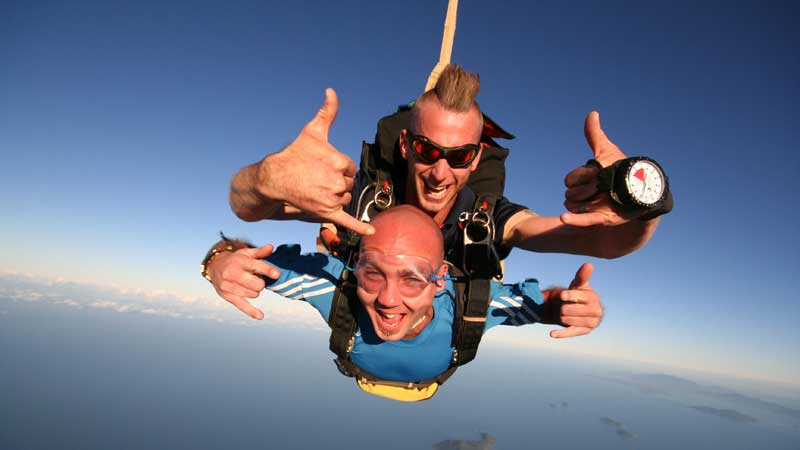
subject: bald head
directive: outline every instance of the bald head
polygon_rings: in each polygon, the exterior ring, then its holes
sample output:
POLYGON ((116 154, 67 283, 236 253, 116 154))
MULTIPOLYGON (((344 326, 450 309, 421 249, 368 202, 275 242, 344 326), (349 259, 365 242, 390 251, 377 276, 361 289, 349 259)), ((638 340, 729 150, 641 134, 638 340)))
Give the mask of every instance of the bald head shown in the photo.
POLYGON ((431 217, 415 207, 408 205, 401 205, 389 209, 377 215, 371 222, 375 230, 375 234, 363 237, 361 241, 361 248, 377 250, 385 254, 399 254, 422 257, 428 260, 434 268, 440 265, 443 259, 443 238, 440 230, 431 217))

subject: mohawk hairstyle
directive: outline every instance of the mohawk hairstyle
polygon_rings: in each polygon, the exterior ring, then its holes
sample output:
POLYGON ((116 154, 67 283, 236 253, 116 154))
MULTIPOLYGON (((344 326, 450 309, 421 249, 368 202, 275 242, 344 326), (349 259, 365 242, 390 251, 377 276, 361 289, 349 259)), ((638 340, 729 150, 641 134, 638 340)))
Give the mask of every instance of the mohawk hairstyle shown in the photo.
POLYGON ((478 107, 476 97, 480 88, 480 76, 463 70, 461 66, 457 64, 449 64, 441 73, 434 88, 426 92, 418 98, 417 103, 422 103, 434 97, 436 97, 442 106, 447 110, 459 112, 466 112, 474 105, 478 107))
POLYGON ((412 109, 412 123, 417 124, 419 110, 422 105, 430 101, 438 102, 444 110, 453 112, 462 113, 469 112, 473 107, 477 112, 478 130, 483 130, 483 116, 476 98, 480 87, 480 78, 478 74, 466 71, 456 64, 449 64, 441 73, 434 88, 427 91, 417 99, 412 109))

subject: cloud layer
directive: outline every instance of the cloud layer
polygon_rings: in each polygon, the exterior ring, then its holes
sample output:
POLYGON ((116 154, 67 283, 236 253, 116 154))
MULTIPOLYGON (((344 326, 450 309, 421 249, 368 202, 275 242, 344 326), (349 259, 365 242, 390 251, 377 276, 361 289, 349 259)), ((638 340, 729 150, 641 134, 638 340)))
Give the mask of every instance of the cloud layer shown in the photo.
MULTIPOLYGON (((123 287, 107 284, 70 281, 62 278, 50 279, 27 273, 9 272, 0 272, 0 318, 9 314, 3 303, 35 303, 77 309, 93 308, 116 312, 168 317, 179 319, 204 320, 254 325, 260 323, 245 315, 222 299, 214 296, 194 297, 159 289, 151 290, 123 287)), ((257 299, 253 300, 254 304, 265 312, 265 322, 282 323, 324 330, 326 325, 317 312, 307 304, 286 300, 266 291, 257 299)))

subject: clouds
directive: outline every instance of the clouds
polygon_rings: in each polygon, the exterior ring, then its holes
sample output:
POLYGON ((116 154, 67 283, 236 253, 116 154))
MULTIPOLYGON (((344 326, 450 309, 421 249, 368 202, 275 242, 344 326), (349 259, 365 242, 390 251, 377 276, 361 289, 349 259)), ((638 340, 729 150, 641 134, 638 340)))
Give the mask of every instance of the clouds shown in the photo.
MULTIPOLYGON (((78 282, 61 278, 51 279, 32 274, 6 271, 0 273, 0 318, 8 315, 8 308, 2 303, 32 303, 77 310, 96 309, 128 314, 137 314, 182 319, 237 323, 243 325, 256 325, 260 323, 247 317, 225 301, 215 296, 199 297, 186 295, 161 289, 141 289, 91 282, 78 282)), ((265 291, 258 299, 253 300, 254 304, 265 311, 265 322, 273 324, 277 323, 322 330, 326 329, 326 324, 314 310, 302 302, 290 302, 265 291)))

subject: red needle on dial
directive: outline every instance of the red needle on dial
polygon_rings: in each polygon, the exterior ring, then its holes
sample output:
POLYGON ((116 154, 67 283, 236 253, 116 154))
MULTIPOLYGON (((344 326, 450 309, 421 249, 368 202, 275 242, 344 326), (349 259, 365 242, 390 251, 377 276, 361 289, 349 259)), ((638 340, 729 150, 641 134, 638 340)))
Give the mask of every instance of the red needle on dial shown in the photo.
POLYGON ((643 168, 639 168, 634 174, 634 178, 635 177, 641 180, 643 184, 640 196, 644 197, 646 187, 645 174, 645 172, 643 168))

